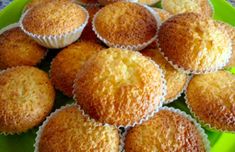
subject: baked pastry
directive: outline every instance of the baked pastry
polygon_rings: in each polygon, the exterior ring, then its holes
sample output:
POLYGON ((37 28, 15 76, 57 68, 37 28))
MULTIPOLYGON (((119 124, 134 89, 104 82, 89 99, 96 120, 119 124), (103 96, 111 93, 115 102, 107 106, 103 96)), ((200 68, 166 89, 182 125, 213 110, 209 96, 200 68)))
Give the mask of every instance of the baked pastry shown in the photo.
POLYGON ((161 51, 168 60, 173 65, 177 68, 187 73, 205 73, 215 71, 224 67, 228 62, 231 56, 232 50, 232 41, 227 32, 222 30, 216 26, 215 22, 211 19, 201 15, 193 13, 185 13, 174 16, 163 23, 159 30, 158 39, 161 51))
MULTIPOLYGON (((30 9, 38 5, 44 3, 42 4, 46 4, 46 3, 54 1, 55 0, 30 0, 26 5, 24 9, 24 11, 28 9, 30 9)), ((71 0, 56 0, 59 1, 73 1, 71 0)))
POLYGON ((162 8, 175 15, 178 14, 182 13, 186 13, 190 12, 199 13, 206 16, 210 16, 210 18, 213 14, 213 6, 210 1, 211 0, 162 0, 161 2, 162 8))
POLYGON ((225 68, 230 68, 235 67, 235 28, 232 26, 226 23, 219 21, 216 22, 216 23, 218 27, 220 27, 222 31, 227 31, 228 34, 232 40, 232 56, 229 61, 227 65, 226 64, 225 68))
POLYGON ((71 45, 64 49, 60 52, 57 55, 52 61, 50 73, 52 82, 57 89, 61 91, 66 95, 70 97, 74 96, 73 95, 72 93, 73 89, 73 82, 76 77, 76 75, 79 70, 86 60, 94 54, 98 52, 103 49, 104 49, 104 47, 96 43, 87 41, 80 41, 82 42, 77 42, 71 45))
POLYGON ((193 77, 188 86, 186 94, 188 107, 189 107, 191 111, 201 123, 210 128, 215 129, 221 131, 230 131, 235 132, 235 91, 234 93, 235 87, 235 75, 232 74, 226 71, 218 71, 218 72, 202 75, 197 75, 193 77))
POLYGON ((187 152, 191 151, 196 152, 205 152, 210 150, 209 141, 208 143, 207 137, 200 125, 187 114, 178 110, 171 108, 165 108, 160 109, 159 113, 156 113, 154 117, 147 121, 130 129, 127 133, 125 141, 125 147, 124 145, 125 152, 144 152, 142 151, 149 152, 156 151, 165 152, 176 151, 187 152))
POLYGON ((39 45, 32 39, 23 32, 18 26, 18 24, 12 24, 8 26, 7 26, 5 30, 4 29, 2 33, 0 33, 0 69, 4 69, 16 66, 25 65, 33 66, 39 63, 43 59, 47 52, 47 49, 39 45))
POLYGON ((104 7, 99 11, 96 14, 93 20, 93 28, 98 38, 106 44, 111 47, 116 47, 124 49, 136 50, 140 50, 144 48, 156 39, 157 31, 159 23, 160 23, 158 15, 151 9, 147 6, 141 5, 137 3, 125 2, 117 2, 112 4, 111 4, 104 7))
POLYGON ((89 7, 98 6, 99 5, 98 0, 74 0, 76 1, 81 5, 88 6, 89 7))
POLYGON ((164 57, 160 54, 159 49, 155 48, 157 49, 146 49, 140 52, 145 56, 147 56, 151 58, 157 64, 158 64, 163 71, 165 75, 166 82, 167 88, 167 93, 165 97, 164 104, 166 104, 173 101, 179 97, 183 91, 188 79, 188 76, 185 74, 173 68, 164 57))
POLYGON ((34 39, 40 44, 46 47, 51 48, 61 48, 66 46, 77 40, 80 36, 82 32, 88 21, 89 15, 86 9, 77 4, 70 1, 52 0, 54 1, 49 2, 45 4, 40 4, 25 12, 22 16, 20 20, 20 24, 23 31, 34 39))
POLYGON ((117 2, 136 2, 139 0, 98 0, 99 3, 103 5, 106 5, 117 2))
POLYGON ((92 28, 92 22, 94 15, 102 8, 99 6, 87 6, 86 8, 89 14, 89 19, 87 24, 83 31, 81 36, 80 39, 80 40, 91 41, 97 42, 98 40, 98 39, 95 33, 92 28))
POLYGON ((79 152, 96 151, 103 152, 107 151, 114 152, 119 152, 119 138, 118 129, 112 126, 105 125, 105 126, 99 124, 90 120, 86 117, 79 111, 78 107, 74 105, 70 105, 62 108, 53 113, 49 118, 45 121, 37 134, 36 143, 35 145, 36 151, 45 152, 55 152, 74 151, 79 152))
POLYGON ((21 66, 13 68, 0 72, 0 132, 4 134, 12 134, 25 132, 34 127, 40 124, 46 117, 52 109, 54 102, 55 96, 55 92, 53 87, 46 73, 34 67, 26 66, 21 66))
POLYGON ((138 0, 139 3, 149 5, 153 5, 159 2, 161 0, 138 0))
POLYGON ((104 123, 106 123, 118 126, 126 126, 138 123, 143 119, 145 119, 162 105, 163 96, 165 95, 165 84, 162 71, 154 62, 137 52, 126 50, 111 48, 101 51, 93 56, 83 65, 74 82, 74 92, 75 100, 88 115, 98 121, 104 123))

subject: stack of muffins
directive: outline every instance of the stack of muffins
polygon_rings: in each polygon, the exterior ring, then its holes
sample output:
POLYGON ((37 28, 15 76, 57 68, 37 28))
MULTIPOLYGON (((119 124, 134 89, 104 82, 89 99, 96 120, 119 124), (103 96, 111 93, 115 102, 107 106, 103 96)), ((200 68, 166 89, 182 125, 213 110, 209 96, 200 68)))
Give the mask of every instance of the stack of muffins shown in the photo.
POLYGON ((34 147, 36 152, 93 151, 110 151, 114 152, 123 151, 129 152, 172 151, 185 151, 206 152, 210 150, 209 141, 201 125, 209 129, 218 131, 235 132, 235 75, 225 70, 235 66, 235 28, 229 25, 212 19, 213 8, 208 0, 193 1, 189 0, 162 0, 162 9, 150 7, 159 1, 156 0, 46 0, 32 0, 25 8, 19 23, 8 26, 0 31, 0 97, 0 132, 5 135, 22 133, 40 125, 34 147), (60 108, 51 113, 55 100, 55 89, 74 99, 75 103, 60 108), (167 107, 168 103, 175 101, 184 91, 187 105, 191 112, 193 117, 177 109, 167 107), (36 67, 44 58, 48 52, 58 52, 51 62, 49 74, 36 67))

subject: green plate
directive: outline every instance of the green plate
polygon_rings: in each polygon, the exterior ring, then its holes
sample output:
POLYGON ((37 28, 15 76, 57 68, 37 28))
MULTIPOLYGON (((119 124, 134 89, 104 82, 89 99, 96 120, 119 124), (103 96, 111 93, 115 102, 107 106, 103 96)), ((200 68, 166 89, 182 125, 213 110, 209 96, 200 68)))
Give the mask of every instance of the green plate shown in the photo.
MULTIPOLYGON (((0 135, 0 152, 33 152, 34 150, 33 146, 35 137, 36 137, 36 132, 38 128, 33 129, 20 135, 7 135, 9 136, 0 135)), ((211 152, 235 152, 235 134, 223 133, 214 132, 207 130, 205 130, 207 134, 211 144, 211 152)), ((10 24, 18 21, 21 15, 22 10, 27 2, 29 0, 14 0, 13 2, 0 12, 0 29, 10 24)), ((235 26, 235 9, 228 3, 224 0, 211 0, 214 6, 215 12, 214 19, 223 21, 235 26)), ((47 56, 38 67, 48 72, 49 68, 51 59, 58 53, 59 50, 49 51, 47 56)), ((59 107, 68 103, 72 103, 74 101, 71 99, 66 97, 59 92, 57 92, 56 103, 54 109, 59 108, 59 107)), ((172 106, 180 109, 186 111, 188 114, 189 112, 184 102, 183 96, 176 101, 167 106, 172 106)), ((229 70, 235 73, 235 68, 229 70)), ((159 4, 156 6, 160 6, 159 4)))

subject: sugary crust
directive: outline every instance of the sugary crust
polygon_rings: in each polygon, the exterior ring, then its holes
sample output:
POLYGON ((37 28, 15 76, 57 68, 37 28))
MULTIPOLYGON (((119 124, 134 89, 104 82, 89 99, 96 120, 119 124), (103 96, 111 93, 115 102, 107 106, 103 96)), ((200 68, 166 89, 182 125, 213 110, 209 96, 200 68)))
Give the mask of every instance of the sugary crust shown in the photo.
POLYGON ((205 124, 207 124, 213 128, 221 130, 230 131, 235 131, 235 91, 234 93, 235 87, 235 75, 225 71, 220 71, 214 73, 194 76, 190 82, 187 91, 187 100, 188 105, 197 118, 205 124))
POLYGON ((160 110, 155 116, 146 122, 131 129, 127 133, 125 143, 125 152, 140 152, 144 151, 147 152, 158 151, 162 152, 171 151, 185 151, 204 152, 206 151, 202 136, 201 136, 199 131, 192 121, 191 121, 182 115, 178 113, 172 111, 166 110, 160 110))
POLYGON ((87 6, 86 8, 89 14, 89 19, 87 24, 83 31, 81 36, 80 39, 81 40, 92 41, 97 42, 98 40, 95 33, 92 29, 92 22, 94 15, 102 8, 99 6, 87 6))
POLYGON ((103 152, 109 151, 112 152, 119 152, 119 136, 118 131, 115 127, 107 126, 97 126, 95 122, 90 122, 86 117, 85 118, 75 105, 70 107, 66 107, 51 117, 48 122, 44 127, 41 133, 38 146, 38 150, 41 152, 47 152, 51 151, 62 152, 68 151, 91 152, 96 151, 103 152))
POLYGON ((223 31, 227 31, 227 32, 232 40, 232 49, 233 51, 232 56, 229 61, 229 62, 226 66, 226 68, 235 67, 235 27, 232 26, 226 23, 225 23, 218 21, 217 20, 216 25, 217 25, 221 28, 222 28, 223 31))
POLYGON ((210 3, 209 0, 162 0, 161 4, 162 4, 163 9, 167 10, 169 12, 175 15, 177 14, 189 12, 199 13, 206 16, 212 16, 213 14, 213 7, 210 3))
POLYGON ((51 68, 50 73, 52 82, 55 86, 58 89, 68 96, 71 97, 74 95, 72 93, 73 89, 73 82, 76 77, 76 75, 79 70, 86 60, 94 54, 98 52, 103 49, 104 49, 104 47, 96 43, 87 41, 80 41, 82 42, 77 42, 62 50, 54 59, 51 65, 51 68))
POLYGON ((175 69, 169 64, 167 60, 165 60, 163 56, 160 54, 159 49, 146 49, 140 52, 142 53, 142 54, 149 57, 158 64, 165 74, 165 76, 167 87, 167 94, 166 94, 164 103, 167 103, 173 99, 174 99, 182 92, 187 81, 187 75, 175 69))
POLYGON ((130 125, 137 122, 158 108, 161 104, 161 99, 165 87, 163 81, 161 70, 149 59, 136 52, 111 48, 110 49, 104 50, 93 56, 86 62, 77 75, 74 86, 74 90, 75 98, 84 111, 93 118, 103 123, 109 123, 117 126, 124 125, 130 125))
POLYGON ((0 115, 0 132, 8 134, 21 133, 26 131, 40 124, 50 112, 52 108, 54 102, 55 96, 55 92, 51 83, 46 73, 36 68, 32 67, 24 66, 13 68, 7 70, 0 73, 0 108, 1 106, 0 115))
POLYGON ((199 72, 222 68, 223 66, 228 60, 231 54, 231 40, 226 32, 222 30, 215 25, 215 21, 206 17, 193 13, 183 13, 185 14, 180 14, 173 17, 164 22, 160 28, 158 38, 158 40, 161 50, 168 59, 170 61, 186 70, 194 71, 199 72))
POLYGON ((82 8, 78 5, 74 3, 69 1, 54 0, 45 4, 40 4, 36 6, 30 10, 28 12, 25 16, 22 22, 23 24, 24 29, 34 34, 41 35, 58 35, 68 33, 73 31, 81 26, 86 20, 86 14, 82 8))
POLYGON ((142 4, 151 5, 155 4, 161 0, 138 0, 138 2, 142 4))
POLYGON ((140 5, 141 4, 126 2, 118 2, 106 6, 99 11, 94 21, 94 25, 97 32, 102 38, 107 40, 108 41, 115 44, 126 45, 136 45, 145 43, 152 39, 155 36, 157 32, 157 22, 153 14, 146 8, 140 5))
POLYGON ((39 45, 33 40, 25 34, 23 32, 19 27, 15 27, 2 33, 0 36, 0 69, 4 69, 9 68, 14 66, 25 65, 33 66, 39 63, 44 57, 47 51, 46 49, 39 45))

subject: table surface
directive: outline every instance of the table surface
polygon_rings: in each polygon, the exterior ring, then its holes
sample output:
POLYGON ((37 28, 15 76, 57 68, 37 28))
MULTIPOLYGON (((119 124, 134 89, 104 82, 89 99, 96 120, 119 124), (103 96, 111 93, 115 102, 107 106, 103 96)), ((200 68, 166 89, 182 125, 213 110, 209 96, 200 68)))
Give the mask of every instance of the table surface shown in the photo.
MULTIPOLYGON (((7 6, 11 1, 14 1, 12 0, 0 0, 0 10, 7 6)), ((229 1, 235 8, 235 0, 226 0, 229 1)))

